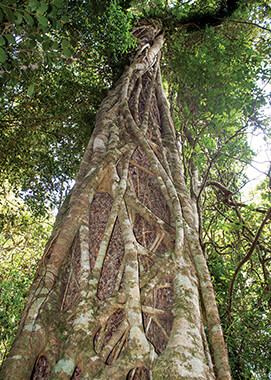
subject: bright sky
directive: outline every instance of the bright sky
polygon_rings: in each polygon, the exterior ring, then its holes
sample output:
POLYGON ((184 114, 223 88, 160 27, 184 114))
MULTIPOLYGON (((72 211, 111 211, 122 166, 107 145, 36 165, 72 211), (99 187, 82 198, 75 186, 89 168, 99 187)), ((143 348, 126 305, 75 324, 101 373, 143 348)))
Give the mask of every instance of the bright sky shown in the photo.
MULTIPOLYGON (((250 180, 250 181, 242 190, 242 194, 246 200, 251 200, 251 196, 249 196, 250 191, 254 189, 259 183, 265 179, 268 172, 270 168, 271 162, 271 141, 266 141, 265 136, 263 132, 259 130, 257 133, 252 134, 248 134, 248 141, 252 149, 256 151, 257 155, 253 161, 251 166, 248 166, 246 172, 250 180)), ((264 107, 264 113, 266 117, 270 118, 270 124, 271 122, 271 104, 264 107)))
POLYGON ((246 172, 250 180, 249 184, 246 186, 251 189, 255 188, 256 184, 260 182, 265 179, 266 175, 268 172, 271 161, 271 147, 263 138, 263 134, 260 134, 256 136, 249 135, 249 140, 250 146, 258 153, 254 160, 253 159, 252 165, 247 168, 246 172))

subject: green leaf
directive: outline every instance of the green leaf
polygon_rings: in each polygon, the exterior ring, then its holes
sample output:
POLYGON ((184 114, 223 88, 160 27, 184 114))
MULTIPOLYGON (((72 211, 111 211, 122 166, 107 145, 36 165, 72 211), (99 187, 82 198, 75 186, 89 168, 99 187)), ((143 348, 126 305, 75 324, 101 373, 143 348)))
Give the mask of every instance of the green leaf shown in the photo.
POLYGON ((5 38, 6 38, 9 44, 11 44, 15 43, 15 39, 13 35, 9 34, 5 34, 5 38))
POLYGON ((9 23, 13 23, 15 20, 15 18, 13 10, 10 9, 3 6, 2 8, 4 12, 4 14, 5 12, 7 16, 9 21, 11 22, 9 23))
POLYGON ((38 9, 40 4, 37 0, 30 0, 28 4, 28 5, 32 11, 34 11, 38 9))
POLYGON ((53 0, 52 2, 54 6, 56 6, 58 8, 62 8, 63 4, 63 1, 61 0, 53 0))
POLYGON ((59 48, 59 44, 57 42, 53 42, 52 47, 53 50, 57 50, 59 48))
POLYGON ((45 13, 48 9, 48 5, 43 1, 42 1, 38 9, 37 8, 37 13, 45 13))
POLYGON ((6 45, 4 44, 6 43, 4 37, 2 36, 0 36, 0 46, 6 45))
POLYGON ((65 49, 64 47, 63 52, 66 58, 70 58, 72 55, 72 53, 70 49, 66 48, 65 49))
POLYGON ((65 15, 64 14, 61 18, 61 21, 64 23, 66 23, 70 21, 69 17, 65 15))
POLYGON ((3 63, 6 61, 7 57, 5 52, 4 49, 0 48, 0 62, 3 63))
POLYGON ((36 15, 36 17, 38 21, 43 27, 47 27, 48 25, 48 20, 45 16, 41 15, 36 15))
POLYGON ((18 11, 16 10, 14 13, 15 17, 16 15, 16 19, 15 21, 16 25, 20 25, 21 24, 23 19, 23 15, 18 11))
POLYGON ((25 13, 24 16, 25 21, 31 26, 35 25, 34 24, 34 19, 27 13, 25 13))
POLYGON ((33 83, 31 84, 30 84, 28 88, 27 93, 28 96, 32 96, 33 92, 34 94, 34 90, 35 88, 33 83))
POLYGON ((55 16, 58 14, 58 10, 56 6, 52 6, 51 9, 52 10, 48 13, 48 17, 54 19, 52 21, 57 21, 55 20, 54 20, 55 16))
POLYGON ((23 24, 19 25, 15 28, 14 29, 14 33, 15 35, 19 35, 24 32, 25 28, 25 24, 24 26, 21 25, 23 24))
POLYGON ((64 49, 68 47, 70 44, 68 40, 66 39, 65 38, 62 42, 62 46, 64 49))
POLYGON ((43 42, 42 45, 43 50, 46 51, 49 49, 50 45, 50 41, 47 40, 43 42))
POLYGON ((27 49, 33 49, 36 45, 36 41, 32 39, 30 41, 30 39, 26 41, 26 45, 27 49))

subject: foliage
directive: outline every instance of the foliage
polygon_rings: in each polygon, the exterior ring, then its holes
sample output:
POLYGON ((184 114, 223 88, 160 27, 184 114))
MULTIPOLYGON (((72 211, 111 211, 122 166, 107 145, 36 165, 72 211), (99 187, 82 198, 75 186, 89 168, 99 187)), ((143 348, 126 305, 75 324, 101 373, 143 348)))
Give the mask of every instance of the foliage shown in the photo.
MULTIPOLYGON (((222 166, 227 157, 227 164, 230 168, 238 160, 239 170, 241 169, 240 162, 244 161, 244 165, 250 160, 252 153, 248 146, 246 139, 246 131, 248 126, 259 127, 266 123, 261 117, 260 109, 266 103, 263 94, 257 85, 256 81, 267 75, 267 70, 262 68, 262 63, 266 57, 266 53, 259 53, 253 46, 253 39, 249 41, 247 36, 251 36, 251 27, 246 30, 242 27, 225 23, 218 29, 206 28, 204 33, 195 33, 191 36, 185 33, 180 37, 176 33, 169 41, 168 46, 171 65, 165 65, 166 77, 171 86, 172 101, 174 101, 175 123, 182 139, 185 162, 189 167, 189 160, 193 160, 203 176, 209 175, 213 166, 222 166), (167 71, 167 67, 171 67, 171 71, 167 71)), ((226 168, 224 166, 223 173, 218 177, 223 181, 223 176, 226 168)), ((217 179, 217 169, 214 174, 217 179)), ((234 172, 231 169, 230 175, 234 172)))
POLYGON ((32 204, 32 209, 37 213, 41 212, 46 206, 45 200, 53 205, 57 205, 64 195, 70 180, 75 176, 82 152, 88 140, 93 128, 95 120, 95 113, 103 93, 103 88, 100 82, 98 68, 95 72, 85 68, 79 77, 77 72, 81 65, 74 62, 71 69, 65 62, 61 65, 53 66, 50 71, 47 66, 40 70, 36 78, 32 78, 35 83, 35 96, 27 96, 23 86, 18 88, 18 92, 14 93, 11 88, 6 93, 6 97, 2 99, 1 117, 2 115, 0 172, 1 182, 7 178, 16 186, 22 197, 32 204))
POLYGON ((58 206, 65 195, 76 174, 81 157, 94 126, 96 111, 106 91, 110 87, 114 75, 111 67, 117 64, 120 53, 124 54, 134 44, 134 40, 130 37, 131 19, 116 2, 104 2, 104 14, 93 3, 89 3, 86 8, 91 17, 86 17, 85 8, 77 2, 53 1, 49 3, 31 1, 24 4, 4 4, 3 8, 9 16, 4 28, 3 36, 8 39, 8 30, 15 36, 13 45, 5 45, 7 59, 3 62, 2 71, 3 95, 0 99, 1 104, 0 183, 8 179, 17 189, 17 193, 24 198, 36 213, 43 212, 48 205, 58 206), (72 8, 73 19, 69 19, 67 12, 72 8), (16 17, 22 14, 18 28, 16 17), (45 25, 45 15, 48 19, 45 25))
POLYGON ((29 287, 32 283, 37 264, 42 254, 45 244, 48 239, 52 226, 52 218, 48 216, 35 218, 22 201, 18 201, 12 192, 7 190, 9 185, 5 183, 0 195, 0 214, 1 218, 0 231, 0 292, 1 296, 0 315, 0 360, 1 362, 9 349, 14 339, 21 313, 24 306, 29 287))

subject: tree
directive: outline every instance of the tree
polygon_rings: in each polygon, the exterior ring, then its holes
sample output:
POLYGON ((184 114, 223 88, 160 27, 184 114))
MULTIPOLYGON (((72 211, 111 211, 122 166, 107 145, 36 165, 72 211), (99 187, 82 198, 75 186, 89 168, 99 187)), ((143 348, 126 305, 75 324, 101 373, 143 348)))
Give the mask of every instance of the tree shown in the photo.
MULTIPOLYGON (((149 18, 140 18, 133 30, 137 45, 121 77, 102 103, 96 118, 96 125, 80 166, 75 185, 59 212, 53 234, 47 246, 28 299, 17 338, 3 368, 2 376, 6 379, 46 378, 69 379, 83 378, 96 379, 118 378, 139 379, 189 378, 206 379, 213 378, 230 379, 230 371, 211 279, 200 240, 199 185, 195 156, 183 159, 163 87, 160 67, 161 51, 168 25, 179 19, 167 6, 168 15, 161 17, 160 8, 151 8, 149 18), (192 173, 190 183, 186 180, 187 172, 192 173)), ((206 22, 216 24, 218 17, 223 17, 234 10, 221 8, 214 15, 208 12, 196 18, 199 28, 206 22)), ((193 134, 182 125, 183 143, 188 142, 199 157, 193 134)), ((170 86, 173 107, 178 110, 183 105, 170 86)), ((199 126, 214 128, 213 118, 205 115, 199 126)), ((189 22, 185 20, 187 27, 194 29, 194 13, 189 22)), ((221 138, 231 141, 234 137, 228 137, 218 135, 218 145, 221 138)), ((242 136, 234 132, 237 142, 243 143, 242 136)), ((199 144, 201 135, 196 135, 199 144)))

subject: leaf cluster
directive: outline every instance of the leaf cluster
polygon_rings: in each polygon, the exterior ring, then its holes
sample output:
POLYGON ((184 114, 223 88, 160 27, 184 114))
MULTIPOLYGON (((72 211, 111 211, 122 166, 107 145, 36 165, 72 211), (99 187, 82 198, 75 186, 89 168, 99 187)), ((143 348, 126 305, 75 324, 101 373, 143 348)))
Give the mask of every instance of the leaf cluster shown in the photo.
POLYGON ((61 0, 42 1, 32 0, 25 2, 14 0, 2 0, 0 7, 0 19, 2 27, 0 39, 0 59, 2 79, 1 80, 2 84, 15 85, 21 80, 24 75, 34 70, 38 66, 42 64, 44 59, 49 60, 54 58, 57 50, 61 50, 58 40, 51 34, 52 30, 59 30, 68 20, 67 16, 63 13, 63 8, 64 2, 61 0))

